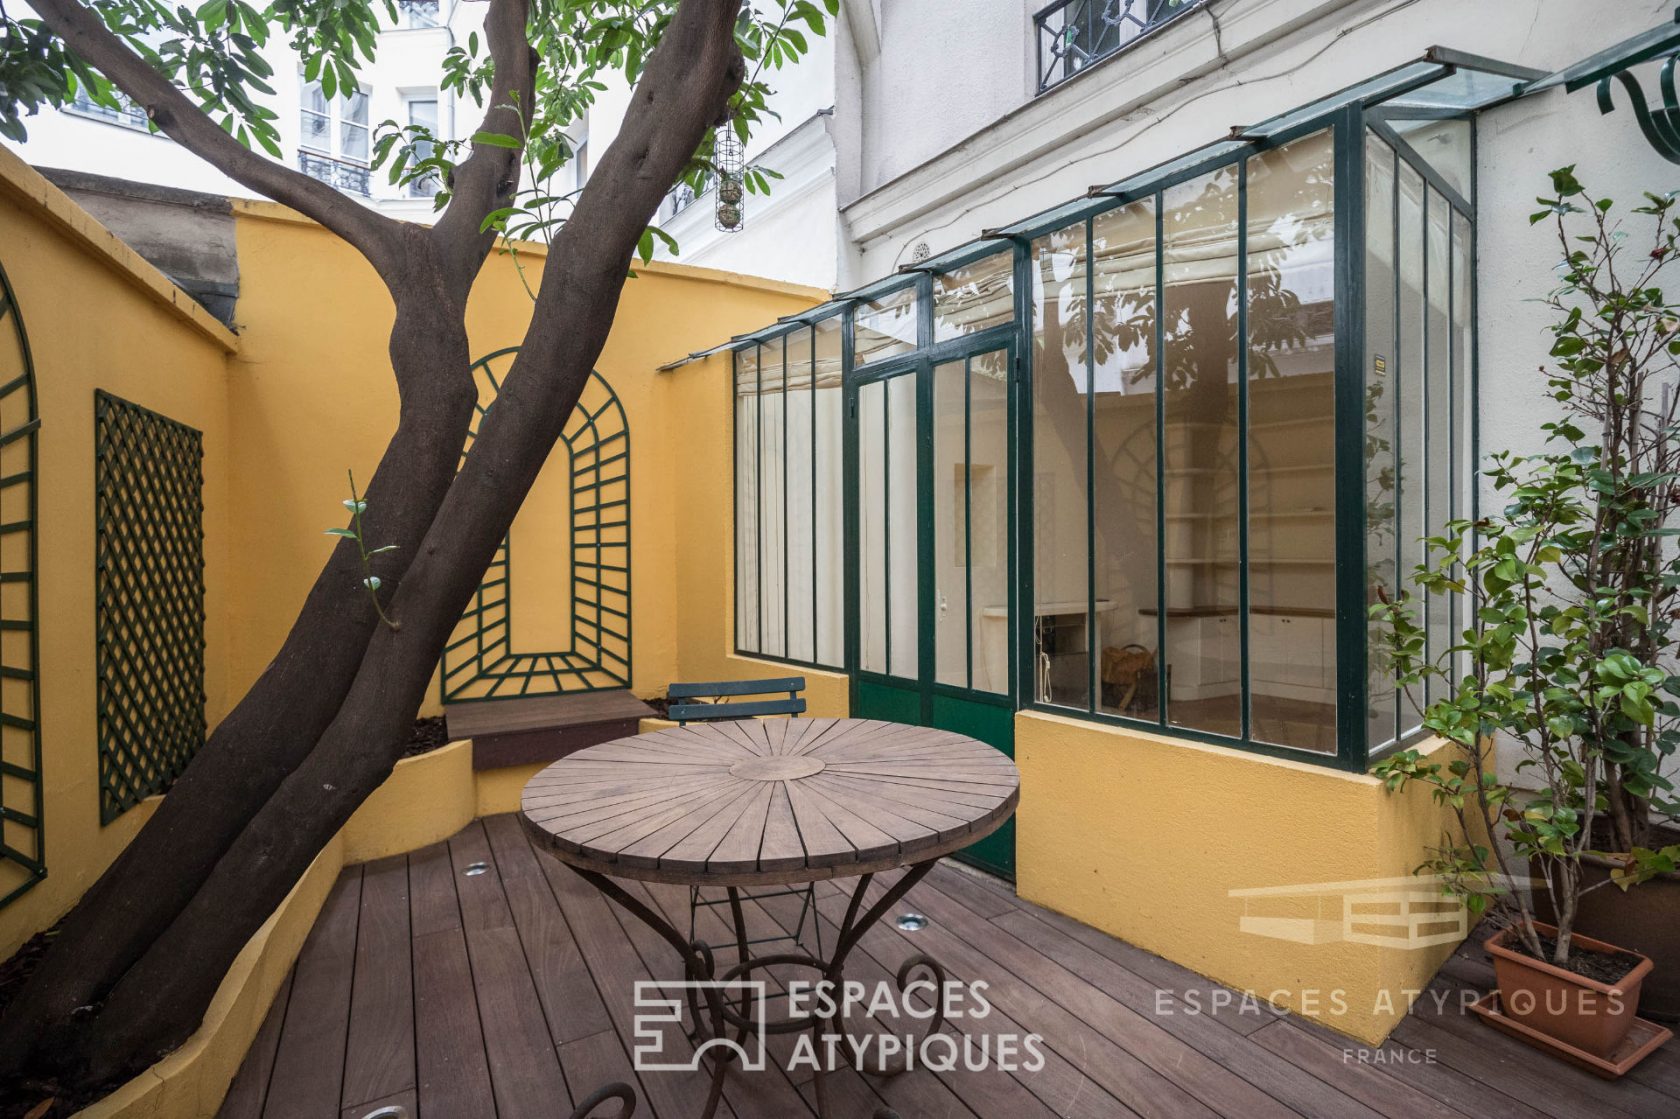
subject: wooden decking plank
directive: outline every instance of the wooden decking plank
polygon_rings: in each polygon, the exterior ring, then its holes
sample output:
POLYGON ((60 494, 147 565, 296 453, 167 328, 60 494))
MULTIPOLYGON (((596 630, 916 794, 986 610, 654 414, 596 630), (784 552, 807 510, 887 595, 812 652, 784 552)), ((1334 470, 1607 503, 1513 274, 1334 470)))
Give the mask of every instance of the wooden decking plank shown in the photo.
MULTIPOLYGON (((767 1068, 758 1074, 730 1076, 725 1082, 724 1097, 744 1119, 755 1119, 759 1115, 781 1117, 803 1114, 798 1093, 780 1070, 767 1068)), ((647 976, 657 980, 674 981, 684 979, 682 962, 673 947, 640 920, 616 908, 613 914, 627 939, 639 955, 647 976)), ((646 904, 651 900, 642 883, 622 882, 623 887, 646 904)))
POLYGON ((1344 1048, 1338 1048, 1297 1028, 1289 1020, 1277 1020, 1250 1035, 1254 1043, 1287 1060, 1292 1069, 1309 1071, 1313 1080, 1329 1085, 1388 1119, 1460 1119, 1465 1113, 1392 1077, 1384 1069, 1348 1057, 1347 1049, 1352 1047, 1351 1040, 1344 1048))
POLYGON ((334 884, 298 957, 286 1018, 274 1063, 263 1114, 270 1119, 297 1119, 310 1116, 337 1116, 340 1111, 362 874, 360 865, 346 868, 334 884))
MULTIPOLYGON (((1099 1029, 1107 1036, 1216 1112, 1254 1117, 1265 1116, 1289 1119, 1294 1110, 1168 1030, 1164 1022, 1130 1007, 1069 966, 970 911, 924 882, 916 891, 917 903, 927 915, 948 925, 1033 988, 1099 1029)), ((1348 1100, 1348 1110, 1334 1119, 1368 1114, 1348 1100)))
MULTIPOLYGON (((1247 1042, 1244 1036, 1220 1026, 1212 1009, 1170 1005, 1161 1013, 1158 987, 1022 910, 996 919, 992 924, 1013 934, 1017 940, 1054 961, 1138 1015, 1235 1074, 1288 1109, 1316 1119, 1377 1119, 1377 1113, 1358 1103, 1329 1081, 1300 1077, 1297 1068, 1281 1056, 1247 1042)), ((1204 1096, 1219 1110, 1228 1110, 1225 1104, 1204 1096)))
POLYGON ((408 853, 411 935, 416 940, 432 933, 461 927, 460 910, 455 881, 455 875, 447 842, 438 842, 408 853))
MULTIPOLYGON (((633 1049, 635 1034, 635 981, 650 978, 633 945, 625 938, 611 904, 573 871, 552 858, 543 857, 539 862, 619 1035, 633 1049)), ((677 1119, 700 1112, 706 1097, 707 1079, 703 1073, 647 1072, 639 1075, 640 1098, 662 1119, 677 1119)), ((719 1116, 734 1115, 726 1099, 720 1107, 719 1116)))
POLYGON ((416 1086, 415 1069, 410 912, 407 859, 399 855, 365 865, 363 873, 342 1100, 347 1108, 411 1090, 416 1086))
POLYGON ((258 1119, 261 1115, 281 1034, 294 973, 288 972, 277 992, 266 1015, 241 1064, 217 1113, 217 1119, 258 1119))
MULTIPOLYGON (((1204 1119, 1216 1113, 1084 1019, 1034 989, 1030 981, 1015 979, 983 952, 983 948, 946 924, 934 924, 916 933, 916 945, 956 973, 988 978, 987 998, 998 1011, 1030 1026, 1055 1051, 1077 1061, 1079 1070, 1114 1098, 1146 1119, 1195 1116, 1204 1119)), ((843 913, 848 897, 837 888, 819 885, 819 906, 837 921, 843 913)))
POLYGON ((561 1045, 611 1028, 611 1021, 588 970, 537 861, 538 856, 510 815, 484 821, 497 864, 553 1044, 561 1045))
POLYGON ((1631 1113, 1613 1104, 1607 1092, 1596 1097, 1572 1086, 1551 1083, 1539 1067, 1545 1062, 1496 1042, 1507 1040, 1488 1027, 1477 1026, 1487 1034, 1486 1044, 1465 1043, 1447 1029, 1413 1015, 1401 1021, 1391 1036, 1395 1041, 1419 1052, 1434 1052, 1440 1061, 1474 1079, 1558 1119, 1622 1119, 1631 1113))
MULTIPOLYGON (((1065 916, 1024 902, 1009 910, 1030 913, 1034 918, 1058 930, 1174 996, 1178 1001, 1204 1008, 1220 1005, 1227 999, 1236 1000, 1231 1012, 1212 1016, 1223 1025, 1244 1036, 1284 1016, 1281 1011, 1256 997, 1244 1000, 1242 994, 1176 964, 1065 916)), ((987 904, 999 895, 993 889, 967 884, 973 876, 954 870, 942 874, 943 867, 929 876, 937 887, 947 891, 972 908, 975 900, 985 898, 987 904)))
POLYGON ((498 1119, 552 1119, 556 1102, 567 1093, 558 1058, 517 931, 512 926, 467 928, 466 938, 498 1119))
POLYGON ((572 726, 600 722, 653 717, 657 712, 625 689, 466 702, 446 705, 445 713, 452 738, 466 738, 572 726))
MULTIPOLYGON (((1038 1072, 1016 1075, 996 1065, 971 1070, 963 1060, 963 1035, 973 1035, 977 1046, 1005 1036, 1018 1040, 1030 1032, 995 1010, 983 1018, 948 1020, 943 1030, 957 1042, 955 1068, 934 1071, 920 1066, 908 1073, 882 1081, 866 1077, 888 1104, 907 1114, 925 1114, 930 1102, 910 1092, 905 1083, 909 1078, 932 1077, 960 1100, 966 1109, 978 1116, 1008 1116, 1023 1119, 1054 1119, 1058 1115, 1023 1085, 1022 1080, 1039 1076, 1038 1072)), ((885 926, 879 923, 865 934, 846 962, 845 978, 864 982, 868 989, 896 990, 897 968, 914 952, 907 946, 897 952, 885 926)), ((926 1021, 907 1016, 870 1024, 877 1031, 918 1040, 924 1036, 926 1021)), ((767 910, 774 904, 796 912, 777 917, 778 927, 790 930, 797 918, 796 907, 784 904, 795 899, 784 898, 764 903, 767 910)), ((827 945, 838 943, 839 931, 821 912, 827 945)), ((925 1010, 933 1004, 925 992, 918 989, 910 999, 925 1010)), ((1018 1062, 1028 1061, 1030 1054, 1017 1049, 1010 1060, 1018 1062)), ((959 982, 962 977, 947 971, 947 981, 959 982)), ((918 971, 914 978, 928 978, 928 972, 918 971)), ((1108 1109, 1107 1116, 1116 1116, 1120 1113, 1108 1109)))
POLYGON ((384 1108, 401 1107, 405 1116, 418 1116, 418 1098, 415 1089, 411 1088, 404 1091, 357 1105, 346 1106, 341 1111, 340 1119, 364 1119, 368 1116, 377 1114, 384 1108))
POLYGON ((448 841, 463 927, 468 933, 487 928, 512 928, 512 914, 495 867, 491 849, 480 822, 475 820, 448 841), (481 865, 482 873, 469 873, 481 865))
POLYGON ((485 1119, 493 1109, 493 1092, 464 934, 460 928, 448 928, 416 937, 413 945, 418 1099, 423 1119, 485 1119))
MULTIPOLYGON (((611 1083, 624 1083, 639 1091, 636 1075, 617 1032, 610 1027, 596 1033, 571 1040, 560 1046, 558 1051, 573 1106, 599 1089, 611 1083)), ((615 1114, 609 1110, 601 1114, 615 1114)))

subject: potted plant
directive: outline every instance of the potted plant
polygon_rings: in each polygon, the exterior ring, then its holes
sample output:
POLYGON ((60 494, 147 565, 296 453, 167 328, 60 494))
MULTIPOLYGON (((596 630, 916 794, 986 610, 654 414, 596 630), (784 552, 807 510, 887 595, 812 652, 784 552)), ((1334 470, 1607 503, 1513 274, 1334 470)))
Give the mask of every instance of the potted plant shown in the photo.
MULTIPOLYGON (((1680 739, 1680 596, 1680 564, 1674 545, 1680 500, 1680 311, 1658 287, 1677 251, 1676 195, 1650 196, 1633 212, 1656 229, 1654 240, 1634 245, 1608 200, 1593 200, 1567 167, 1552 174, 1553 193, 1532 220, 1554 222, 1562 250, 1558 286, 1545 300, 1554 311, 1552 365, 1542 372, 1555 415, 1539 454, 1491 454, 1482 475, 1498 496, 1494 515, 1455 522, 1426 542, 1427 560, 1412 574, 1413 589, 1371 607, 1401 688, 1421 711, 1423 726, 1457 747, 1448 762, 1426 760, 1417 749, 1401 750, 1375 767, 1392 790, 1420 780, 1455 814, 1459 825, 1425 865, 1477 915, 1492 913, 1500 927, 1486 944, 1495 961, 1503 1017, 1602 1062, 1620 1056, 1653 961, 1641 951, 1648 934, 1611 919, 1584 936, 1588 899, 1674 876, 1680 847, 1666 832, 1680 810, 1664 768, 1680 739), (1465 596, 1467 626, 1445 649, 1431 648, 1419 616, 1418 594, 1465 596), (1510 743, 1518 760, 1506 779, 1495 759, 1500 743, 1510 743)), ((1680 923, 1680 909, 1670 900, 1664 933, 1680 923)))

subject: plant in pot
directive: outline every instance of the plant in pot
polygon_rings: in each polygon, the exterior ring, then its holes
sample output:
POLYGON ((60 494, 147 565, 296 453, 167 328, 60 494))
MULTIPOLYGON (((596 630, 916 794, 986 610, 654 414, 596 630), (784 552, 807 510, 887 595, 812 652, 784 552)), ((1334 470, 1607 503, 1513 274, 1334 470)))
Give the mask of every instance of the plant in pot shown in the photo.
MULTIPOLYGON (((1552 364, 1542 371, 1553 414, 1541 452, 1491 454, 1483 469, 1500 509, 1481 519, 1456 521, 1428 541, 1409 590, 1372 605, 1388 661, 1426 728, 1456 747, 1445 762, 1403 749, 1375 767, 1392 790, 1423 781, 1459 825, 1419 870, 1433 873, 1477 915, 1492 915, 1498 931, 1489 939, 1505 1018, 1597 1060, 1601 1072, 1646 1054, 1668 1035, 1648 1028, 1635 1055, 1625 1046, 1651 962, 1611 926, 1586 936, 1580 921, 1592 897, 1635 890, 1676 871, 1680 845, 1668 831, 1680 810, 1665 770, 1680 739, 1680 563, 1674 547, 1680 510, 1680 310, 1659 287, 1677 253, 1676 195, 1650 195, 1632 212, 1653 239, 1636 242, 1609 200, 1591 199, 1570 167, 1552 173, 1553 194, 1532 220, 1553 223, 1562 251, 1558 286, 1545 299, 1554 312, 1552 364), (1466 627, 1445 650, 1430 641, 1420 614, 1454 594, 1467 602, 1466 627), (1502 778, 1495 755, 1503 741, 1514 751, 1515 768, 1502 778)), ((1680 910, 1670 904, 1666 932, 1680 924, 1680 910)))

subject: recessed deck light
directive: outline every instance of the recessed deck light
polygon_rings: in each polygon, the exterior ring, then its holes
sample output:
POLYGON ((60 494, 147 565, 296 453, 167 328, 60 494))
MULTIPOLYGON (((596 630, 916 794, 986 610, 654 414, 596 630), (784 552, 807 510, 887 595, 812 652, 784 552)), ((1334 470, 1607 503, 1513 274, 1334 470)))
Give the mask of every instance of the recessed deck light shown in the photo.
POLYGON ((898 929, 905 932, 913 932, 923 930, 929 923, 928 918, 918 913, 909 912, 898 915, 895 922, 898 929))

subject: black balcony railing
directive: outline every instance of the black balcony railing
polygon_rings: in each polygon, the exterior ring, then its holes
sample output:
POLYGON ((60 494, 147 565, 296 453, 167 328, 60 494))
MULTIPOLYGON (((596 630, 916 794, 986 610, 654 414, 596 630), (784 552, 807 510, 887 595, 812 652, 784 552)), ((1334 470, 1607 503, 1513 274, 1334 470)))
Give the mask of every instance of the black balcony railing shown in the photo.
POLYGON ((300 151, 298 155, 299 167, 305 173, 342 191, 366 196, 370 194, 370 169, 366 166, 307 151, 300 151))
POLYGON ((1041 93, 1126 48, 1189 11, 1207 4, 1210 0, 1058 0, 1033 16, 1037 33, 1038 69, 1038 89, 1041 93))

